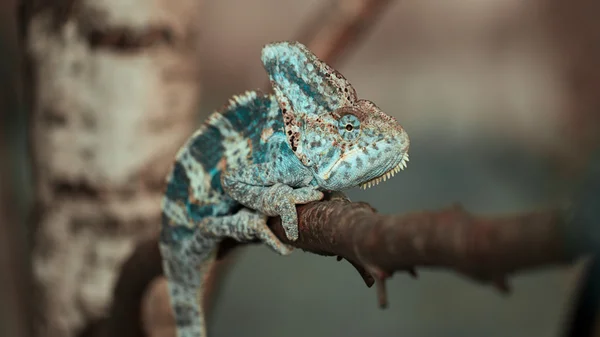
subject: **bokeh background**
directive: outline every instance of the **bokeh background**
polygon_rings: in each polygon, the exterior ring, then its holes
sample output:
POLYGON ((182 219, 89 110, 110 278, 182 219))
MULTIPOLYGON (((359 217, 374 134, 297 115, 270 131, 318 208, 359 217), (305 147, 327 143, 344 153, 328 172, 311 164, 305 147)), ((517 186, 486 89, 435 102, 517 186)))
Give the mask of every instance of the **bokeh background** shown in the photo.
MULTIPOLYGON (((353 201, 366 201, 386 214, 441 208, 458 201, 470 211, 480 214, 512 213, 553 206, 568 196, 577 182, 598 114, 598 42, 600 24, 594 16, 600 6, 592 1, 532 0, 406 0, 391 1, 365 37, 335 66, 354 84, 360 96, 376 102, 380 108, 398 119, 411 136, 411 160, 407 171, 374 188, 347 192, 353 201)), ((422 270, 418 281, 399 273, 388 282, 390 308, 378 310, 374 288, 368 290, 349 263, 300 252, 287 257, 277 256, 262 246, 245 248, 226 276, 212 315, 212 336, 428 336, 560 336, 571 304, 579 268, 551 268, 511 277, 513 293, 505 297, 492 288, 475 284, 449 271, 422 270)), ((226 102, 230 95, 264 86, 266 79, 259 57, 262 45, 274 40, 292 39, 322 6, 320 1, 249 0, 202 1, 198 40, 201 90, 196 122, 226 102)), ((20 101, 21 68, 23 62, 18 45, 14 0, 0 0, 0 104, 3 145, 1 187, 10 206, 5 217, 0 219, 0 251, 7 269, 1 270, 0 303, 0 336, 18 336, 19 330, 11 304, 26 298, 35 303, 27 284, 29 252, 34 241, 27 219, 34 206, 34 184, 28 142, 27 105, 20 101)))

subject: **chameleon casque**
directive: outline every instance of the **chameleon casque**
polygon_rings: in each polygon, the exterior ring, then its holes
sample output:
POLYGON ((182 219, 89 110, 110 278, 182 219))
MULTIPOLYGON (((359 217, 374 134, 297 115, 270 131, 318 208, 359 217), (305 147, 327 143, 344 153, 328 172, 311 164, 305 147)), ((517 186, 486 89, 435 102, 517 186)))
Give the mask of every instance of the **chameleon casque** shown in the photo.
POLYGON ((247 92, 231 99, 228 105, 211 115, 180 149, 168 177, 162 208, 162 224, 160 248, 179 337, 205 337, 206 330, 202 306, 203 283, 221 240, 228 237, 241 242, 260 241, 279 254, 288 255, 293 249, 277 239, 267 226, 267 216, 280 216, 287 238, 293 241, 298 238, 298 229, 296 205, 323 199, 323 192, 342 190, 359 186, 366 188, 390 177, 405 167, 408 160, 409 139, 407 134, 394 118, 385 114, 372 102, 358 98, 355 90, 341 74, 320 60, 303 45, 297 42, 277 42, 264 46, 261 59, 270 78, 274 93, 247 92))

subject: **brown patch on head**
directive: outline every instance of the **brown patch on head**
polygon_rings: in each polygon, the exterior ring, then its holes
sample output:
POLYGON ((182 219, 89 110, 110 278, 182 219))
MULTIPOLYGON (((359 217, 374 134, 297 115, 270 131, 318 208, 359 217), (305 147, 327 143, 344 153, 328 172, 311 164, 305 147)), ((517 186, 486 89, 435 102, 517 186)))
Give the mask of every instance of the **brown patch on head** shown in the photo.
POLYGON ((300 139, 300 134, 299 130, 302 125, 302 122, 295 118, 293 114, 286 109, 282 107, 282 113, 285 126, 285 133, 288 141, 293 151, 295 152, 298 150, 298 146, 300 139))
POLYGON ((290 125, 290 123, 292 123, 294 119, 292 114, 287 111, 288 110, 284 108, 282 111, 283 118, 285 125, 290 125))
POLYGON ((396 118, 382 112, 380 108, 372 102, 367 100, 360 100, 356 102, 356 104, 358 109, 361 110, 364 115, 376 115, 383 119, 386 122, 391 124, 389 125, 394 125, 398 123, 396 118))
POLYGON ((310 161, 306 155, 305 154, 301 154, 299 157, 299 158, 304 165, 310 165, 310 161))
POLYGON ((354 115, 358 118, 361 123, 368 118, 369 114, 374 112, 370 109, 366 109, 362 106, 357 104, 356 105, 346 106, 340 108, 334 111, 333 114, 336 119, 339 119, 348 114, 354 115))
POLYGON ((263 142, 267 142, 269 138, 273 135, 274 131, 273 128, 267 128, 263 130, 261 134, 261 139, 263 142))
MULTIPOLYGON (((189 186, 188 189, 188 202, 192 204, 198 205, 202 205, 203 203, 203 201, 195 198, 195 195, 192 186, 189 186)), ((182 201, 180 205, 179 202, 177 203, 182 209, 186 209, 187 206, 186 206, 182 201)))
POLYGON ((224 171, 226 169, 227 165, 227 160, 224 156, 217 164, 217 169, 220 171, 224 171))
POLYGON ((298 132, 291 132, 291 134, 288 134, 288 139, 291 147, 294 152, 296 153, 300 138, 300 133, 298 132))

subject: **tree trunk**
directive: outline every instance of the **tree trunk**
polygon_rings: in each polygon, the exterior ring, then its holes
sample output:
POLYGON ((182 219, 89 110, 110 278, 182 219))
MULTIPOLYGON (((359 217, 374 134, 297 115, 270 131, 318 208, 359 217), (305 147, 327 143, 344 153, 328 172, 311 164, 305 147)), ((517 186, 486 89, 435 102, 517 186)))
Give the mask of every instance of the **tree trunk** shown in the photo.
POLYGON ((27 59, 27 78, 26 89, 30 106, 30 139, 35 189, 33 265, 40 313, 36 327, 40 336, 74 336, 89 322, 102 317, 111 303, 111 292, 121 264, 131 252, 137 240, 156 232, 160 222, 160 201, 164 180, 176 151, 193 131, 199 99, 197 40, 201 0, 159 1, 23 0, 20 10, 21 40, 27 59))

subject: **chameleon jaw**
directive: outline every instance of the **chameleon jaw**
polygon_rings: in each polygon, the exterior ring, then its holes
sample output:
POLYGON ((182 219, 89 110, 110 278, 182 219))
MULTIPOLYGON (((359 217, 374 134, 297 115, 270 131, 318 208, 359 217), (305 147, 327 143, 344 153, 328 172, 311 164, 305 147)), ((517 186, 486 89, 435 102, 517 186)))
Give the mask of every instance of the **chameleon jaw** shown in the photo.
POLYGON ((381 181, 385 181, 393 176, 401 170, 403 170, 407 167, 407 163, 409 160, 409 156, 407 152, 401 160, 399 164, 394 167, 381 175, 359 185, 361 189, 366 189, 376 185, 380 183, 381 181))

